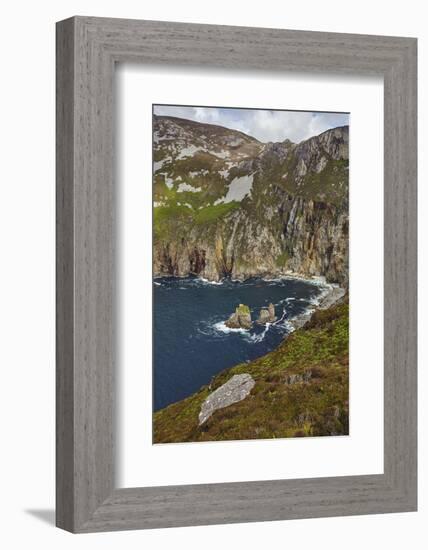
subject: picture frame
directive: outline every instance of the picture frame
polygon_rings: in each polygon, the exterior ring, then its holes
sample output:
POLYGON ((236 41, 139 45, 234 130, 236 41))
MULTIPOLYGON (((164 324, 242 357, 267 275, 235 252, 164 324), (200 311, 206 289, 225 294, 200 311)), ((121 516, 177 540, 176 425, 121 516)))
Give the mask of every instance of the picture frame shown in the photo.
POLYGON ((57 23, 57 147, 57 217, 56 456, 56 526, 75 533, 350 515, 416 511, 417 507, 417 285, 417 207, 417 40, 410 38, 84 17, 74 17, 57 23), (117 62, 217 68, 322 73, 381 75, 384 81, 384 474, 118 489, 114 483, 116 449, 115 418, 115 294, 116 274, 115 259, 114 82, 114 69, 117 62))

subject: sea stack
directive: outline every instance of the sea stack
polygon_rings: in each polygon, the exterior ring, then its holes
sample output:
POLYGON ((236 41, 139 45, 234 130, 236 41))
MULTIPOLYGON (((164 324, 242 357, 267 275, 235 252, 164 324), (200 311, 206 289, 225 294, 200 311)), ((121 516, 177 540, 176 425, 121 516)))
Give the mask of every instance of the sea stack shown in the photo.
POLYGON ((224 324, 229 328, 236 329, 242 328, 245 329, 250 329, 252 325, 251 315, 250 310, 248 306, 243 304, 239 304, 235 311, 224 324))
POLYGON ((259 324, 266 325, 264 324, 276 322, 277 318, 275 314, 275 307, 271 302, 267 308, 265 307, 261 308, 260 312, 259 317, 256 322, 259 324))

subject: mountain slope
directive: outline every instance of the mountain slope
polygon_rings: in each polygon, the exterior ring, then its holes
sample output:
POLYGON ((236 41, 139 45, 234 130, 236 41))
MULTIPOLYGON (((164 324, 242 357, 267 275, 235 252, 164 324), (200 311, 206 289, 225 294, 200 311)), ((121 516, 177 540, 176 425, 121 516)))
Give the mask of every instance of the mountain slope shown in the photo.
POLYGON ((297 144, 288 141, 263 144, 251 136, 226 128, 172 117, 154 116, 154 177, 154 276, 185 276, 191 273, 214 281, 229 276, 235 279, 245 279, 252 276, 276 276, 292 273, 309 276, 325 276, 327 280, 347 284, 348 274, 348 126, 336 128, 297 144))

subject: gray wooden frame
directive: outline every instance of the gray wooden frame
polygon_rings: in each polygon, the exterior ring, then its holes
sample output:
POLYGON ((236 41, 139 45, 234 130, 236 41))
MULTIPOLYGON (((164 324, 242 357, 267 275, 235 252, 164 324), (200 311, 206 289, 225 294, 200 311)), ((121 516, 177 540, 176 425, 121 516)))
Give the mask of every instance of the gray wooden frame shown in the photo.
POLYGON ((410 38, 343 34, 82 17, 75 17, 57 23, 57 457, 57 526, 73 532, 85 532, 364 514, 413 511, 417 508, 416 267, 416 39, 410 38), (381 75, 384 79, 385 284, 384 345, 384 474, 375 475, 184 486, 115 489, 114 483, 115 435, 114 431, 115 297, 115 217, 113 101, 115 62, 128 62, 267 71, 309 71, 381 75))

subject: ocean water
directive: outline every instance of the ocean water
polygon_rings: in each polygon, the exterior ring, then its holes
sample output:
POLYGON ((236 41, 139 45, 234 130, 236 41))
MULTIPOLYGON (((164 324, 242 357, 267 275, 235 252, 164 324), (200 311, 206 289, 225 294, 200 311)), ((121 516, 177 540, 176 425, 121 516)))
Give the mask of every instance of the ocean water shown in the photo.
POLYGON ((155 411, 190 395, 209 382, 214 375, 239 363, 252 360, 274 349, 292 330, 289 320, 315 305, 321 297, 325 288, 302 280, 290 279, 271 280, 253 279, 242 282, 225 281, 219 284, 211 283, 195 278, 160 278, 154 280, 154 343, 153 353, 154 407, 155 411), (224 322, 241 302, 250 307, 253 321, 257 319, 261 307, 267 306, 270 302, 274 303, 278 321, 265 327, 256 325, 249 331, 228 329, 224 322))

